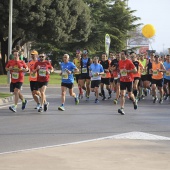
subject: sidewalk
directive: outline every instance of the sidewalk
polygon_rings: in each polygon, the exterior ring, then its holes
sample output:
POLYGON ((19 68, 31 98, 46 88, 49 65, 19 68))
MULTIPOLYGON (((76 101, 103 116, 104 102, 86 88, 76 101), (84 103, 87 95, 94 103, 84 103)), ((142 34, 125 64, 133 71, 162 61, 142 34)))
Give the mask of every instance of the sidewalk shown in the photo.
POLYGON ((111 140, 103 140, 72 145, 51 148, 29 151, 8 154, 0 155, 0 170, 170 170, 170 145, 169 141, 158 141, 136 140, 111 140))

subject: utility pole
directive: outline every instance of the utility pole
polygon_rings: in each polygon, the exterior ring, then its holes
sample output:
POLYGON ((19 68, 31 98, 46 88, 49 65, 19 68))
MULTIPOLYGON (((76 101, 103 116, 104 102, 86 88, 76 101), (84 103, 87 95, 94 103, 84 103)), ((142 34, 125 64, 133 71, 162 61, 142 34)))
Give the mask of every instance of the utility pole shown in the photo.
MULTIPOLYGON (((9 57, 11 53, 12 49, 12 20, 13 6, 13 0, 9 0, 9 25, 8 40, 8 60, 9 62, 9 57)), ((8 74, 8 78, 7 82, 9 85, 11 81, 10 77, 10 73, 8 70, 7 76, 8 74)))

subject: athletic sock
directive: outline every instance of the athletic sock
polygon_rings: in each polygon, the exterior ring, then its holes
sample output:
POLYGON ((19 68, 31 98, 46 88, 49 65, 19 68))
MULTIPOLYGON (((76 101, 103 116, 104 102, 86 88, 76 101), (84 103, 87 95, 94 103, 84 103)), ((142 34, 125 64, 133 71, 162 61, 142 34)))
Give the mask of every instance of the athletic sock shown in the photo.
POLYGON ((137 97, 137 90, 133 90, 134 96, 137 97))
POLYGON ((103 96, 104 98, 105 96, 105 92, 102 88, 101 92, 103 96))

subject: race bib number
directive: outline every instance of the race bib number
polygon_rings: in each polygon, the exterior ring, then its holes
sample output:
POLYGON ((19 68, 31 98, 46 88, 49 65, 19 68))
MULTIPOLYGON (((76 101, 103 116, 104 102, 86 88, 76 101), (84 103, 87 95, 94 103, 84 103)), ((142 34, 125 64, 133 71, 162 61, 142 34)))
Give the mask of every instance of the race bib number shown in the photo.
POLYGON ((68 79, 68 73, 67 72, 63 72, 62 75, 62 79, 68 79))
POLYGON ((166 71, 166 76, 170 76, 170 71, 166 71))
POLYGON ((153 75, 158 75, 158 71, 157 70, 153 70, 153 75))
POLYGON ((39 76, 45 77, 46 75, 46 70, 42 69, 40 69, 39 72, 39 76))
POLYGON ((82 73, 87 73, 87 68, 82 68, 82 73))
POLYGON ((18 79, 19 77, 19 73, 17 72, 12 72, 12 78, 14 79, 18 79))
POLYGON ((149 69, 149 74, 152 74, 152 69, 149 69))
POLYGON ((127 76, 127 71, 125 70, 120 70, 121 76, 123 77, 127 76))
POLYGON ((31 78, 37 78, 37 74, 32 72, 33 73, 30 73, 31 78))
POLYGON ((94 72, 92 74, 93 77, 98 77, 98 74, 94 72))

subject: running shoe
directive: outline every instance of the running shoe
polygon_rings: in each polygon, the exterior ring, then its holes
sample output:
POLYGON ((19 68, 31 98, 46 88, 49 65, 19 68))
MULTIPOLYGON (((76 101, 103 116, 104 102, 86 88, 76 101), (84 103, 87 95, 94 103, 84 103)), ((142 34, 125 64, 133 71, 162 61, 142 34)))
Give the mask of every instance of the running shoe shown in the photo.
POLYGON ((135 111, 138 107, 138 104, 136 99, 133 103, 134 105, 134 106, 135 111))
POLYGON ((104 98, 101 100, 105 101, 106 99, 106 97, 102 97, 104 98))
POLYGON ((25 109, 27 104, 27 100, 24 101, 26 102, 22 102, 22 110, 24 110, 25 109))
POLYGON ((86 101, 89 101, 89 97, 86 97, 86 101))
POLYGON ((114 101, 114 104, 116 104, 118 103, 117 99, 114 99, 113 103, 114 101))
POLYGON ((17 111, 15 106, 10 106, 9 109, 10 110, 14 112, 18 112, 17 111))
POLYGON ((99 96, 103 97, 102 93, 99 93, 99 96))
POLYGON ((109 99, 112 97, 111 94, 110 94, 108 98, 109 99))
POLYGON ((169 96, 167 93, 164 97, 164 100, 167 100, 169 96))
POLYGON ((58 110, 63 111, 65 110, 64 105, 63 107, 62 105, 58 107, 58 110))
POLYGON ((43 112, 43 108, 41 107, 39 107, 38 112, 43 112))
POLYGON ((47 111, 49 106, 49 102, 48 102, 44 104, 44 111, 47 111))
POLYGON ((36 107, 33 109, 37 109, 38 110, 41 105, 40 104, 39 102, 36 107))
POLYGON ((118 109, 118 113, 122 114, 120 115, 125 115, 124 109, 123 108, 119 108, 121 109, 118 109))
POLYGON ((99 100, 97 99, 95 99, 95 103, 99 103, 99 100))
POLYGON ((79 100, 77 96, 75 99, 75 104, 78 105, 79 104, 79 100))
POLYGON ((160 98, 159 103, 162 104, 163 103, 163 99, 160 98))
POLYGON ((147 96, 147 90, 144 90, 144 95, 147 96))
POLYGON ((153 103, 155 103, 159 100, 157 99, 159 98, 155 97, 154 96, 153 103))

